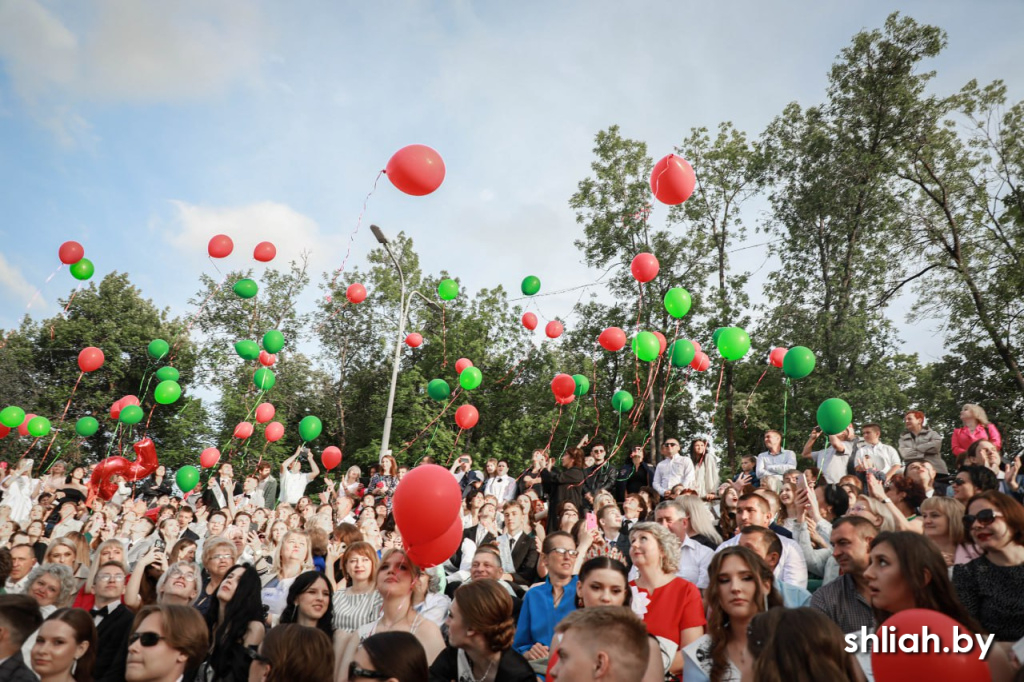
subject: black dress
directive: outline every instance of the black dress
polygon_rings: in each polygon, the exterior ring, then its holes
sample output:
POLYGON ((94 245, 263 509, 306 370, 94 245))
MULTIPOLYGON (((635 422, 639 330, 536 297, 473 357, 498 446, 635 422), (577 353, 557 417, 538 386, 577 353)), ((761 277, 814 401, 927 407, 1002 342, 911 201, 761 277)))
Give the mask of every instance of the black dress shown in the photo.
POLYGON ((1024 565, 1012 566, 999 566, 993 563, 984 555, 967 563, 954 566, 952 580, 962 604, 986 632, 995 635, 998 641, 1017 641, 1024 636, 1024 583, 1024 565))
POLYGON ((558 529, 558 520, 556 514, 559 505, 564 501, 572 502, 581 515, 583 511, 583 486, 585 475, 583 468, 579 467, 573 467, 567 469, 542 472, 543 483, 549 499, 547 528, 549 532, 558 529))
MULTIPOLYGON (((505 682, 537 682, 537 673, 533 671, 528 661, 521 654, 510 648, 503 652, 498 665, 496 681, 505 682)), ((449 646, 440 653, 429 668, 429 682, 458 682, 458 655, 459 649, 449 646)))

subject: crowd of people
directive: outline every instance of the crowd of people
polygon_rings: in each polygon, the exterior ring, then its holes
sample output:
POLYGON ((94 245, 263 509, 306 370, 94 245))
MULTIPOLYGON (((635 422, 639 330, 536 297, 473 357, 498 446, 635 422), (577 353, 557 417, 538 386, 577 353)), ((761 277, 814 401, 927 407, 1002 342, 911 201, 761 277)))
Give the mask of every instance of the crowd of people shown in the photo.
MULTIPOLYGON (((939 610, 972 634, 995 636, 986 658, 993 681, 1024 676, 1010 646, 1024 637, 1024 485, 1020 457, 1003 457, 1001 434, 978 405, 966 405, 950 441, 928 427, 921 412, 908 412, 896 447, 881 442, 881 427, 868 423, 832 436, 812 431, 799 454, 784 448, 782 433, 766 431, 763 453, 744 455, 736 472, 728 471, 706 438, 665 438, 653 466, 638 445, 617 465, 605 444, 587 439, 559 454, 536 449, 525 472, 513 473, 507 460, 457 456, 449 468, 463 495, 461 545, 444 564, 424 569, 409 558, 391 511, 391 500, 408 468, 388 454, 365 475, 353 466, 313 497, 306 490, 322 474, 311 452, 302 448, 277 467, 263 461, 242 477, 225 461, 199 488, 182 495, 163 466, 143 482, 121 482, 110 501, 89 490, 90 466, 55 462, 40 474, 30 459, 9 463, 0 490, 0 680, 176 682, 382 680, 448 682, 616 681, 873 680, 871 656, 845 650, 844 635, 874 630, 894 614, 912 609, 939 610)), ((438 465, 429 456, 415 466, 438 465)))

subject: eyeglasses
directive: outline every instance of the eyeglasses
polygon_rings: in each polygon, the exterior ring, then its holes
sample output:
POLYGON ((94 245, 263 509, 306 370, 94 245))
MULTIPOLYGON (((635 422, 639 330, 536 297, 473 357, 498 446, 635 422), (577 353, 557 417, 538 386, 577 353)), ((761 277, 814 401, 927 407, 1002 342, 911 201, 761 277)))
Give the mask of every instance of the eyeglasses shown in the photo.
POLYGON ((963 517, 963 523, 966 530, 970 530, 974 524, 976 522, 983 526, 989 526, 998 518, 1003 518, 1003 514, 997 512, 991 509, 982 509, 975 515, 968 514, 963 517))
POLYGON ((129 647, 137 641, 144 647, 152 647, 157 645, 160 641, 166 638, 154 632, 136 632, 131 634, 128 640, 129 647))
POLYGON ((967 484, 970 482, 960 478, 956 478, 951 482, 955 486, 962 486, 967 484))
POLYGON ((258 652, 258 646, 248 646, 243 649, 244 654, 252 661, 254 661, 271 666, 271 660, 258 652))
POLYGON ((360 668, 357 663, 353 661, 349 664, 348 675, 350 679, 355 678, 382 679, 388 679, 390 675, 381 672, 360 668))
POLYGON ((229 554, 217 554, 219 555, 214 555, 210 558, 215 561, 220 560, 228 560, 233 561, 234 559, 233 555, 229 554))
POLYGON ((196 578, 195 574, 191 572, 186 572, 175 569, 172 569, 169 573, 169 578, 173 580, 178 577, 182 577, 188 582, 195 582, 196 578))
POLYGON ((119 583, 125 581, 125 576, 122 574, 100 574, 96 576, 97 582, 108 583, 119 583))
POLYGON ((574 558, 578 556, 579 552, 574 549, 560 548, 553 548, 550 553, 557 554, 574 558))

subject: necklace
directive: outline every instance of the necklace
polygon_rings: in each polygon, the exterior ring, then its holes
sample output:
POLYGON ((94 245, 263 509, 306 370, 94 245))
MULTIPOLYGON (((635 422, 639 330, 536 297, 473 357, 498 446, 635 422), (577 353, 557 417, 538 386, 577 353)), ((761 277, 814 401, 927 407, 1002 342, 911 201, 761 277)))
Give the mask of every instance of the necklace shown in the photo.
POLYGON ((470 682, 485 682, 489 675, 494 664, 494 658, 489 662, 487 668, 479 678, 475 677, 473 673, 473 669, 474 661, 467 653, 466 657, 468 665, 467 675, 468 675, 470 682))

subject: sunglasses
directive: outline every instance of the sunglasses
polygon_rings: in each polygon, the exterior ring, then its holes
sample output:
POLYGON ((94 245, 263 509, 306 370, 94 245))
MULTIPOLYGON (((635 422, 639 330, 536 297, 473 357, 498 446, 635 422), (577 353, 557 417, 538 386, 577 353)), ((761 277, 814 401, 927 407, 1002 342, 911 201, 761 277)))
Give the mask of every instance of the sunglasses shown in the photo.
POLYGON ((983 526, 989 526, 998 518, 1003 518, 1002 514, 998 513, 991 509, 982 509, 975 515, 968 514, 963 517, 963 523, 966 530, 970 530, 974 524, 976 522, 983 526))
POLYGON ((961 486, 965 485, 969 483, 970 482, 966 480, 961 478, 956 478, 951 482, 955 486, 961 486))
POLYGON ((129 646, 133 644, 138 640, 143 647, 152 647, 157 645, 160 641, 166 638, 154 632, 146 632, 136 632, 130 635, 128 642, 129 646))
POLYGON ((272 664, 271 663, 270 659, 260 654, 257 646, 248 646, 243 649, 246 656, 250 661, 254 661, 268 665, 272 664))
POLYGON ((388 679, 390 675, 378 671, 368 670, 359 667, 357 663, 353 661, 350 664, 348 670, 348 675, 349 679, 357 678, 380 679, 388 679))

